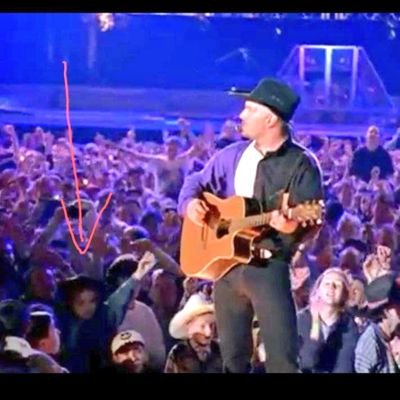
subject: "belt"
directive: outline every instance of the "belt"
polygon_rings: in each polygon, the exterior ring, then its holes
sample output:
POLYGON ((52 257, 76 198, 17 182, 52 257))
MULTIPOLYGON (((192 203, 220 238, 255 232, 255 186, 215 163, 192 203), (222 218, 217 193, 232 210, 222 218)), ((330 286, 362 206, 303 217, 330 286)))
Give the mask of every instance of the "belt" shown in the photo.
POLYGON ((263 248, 253 248, 252 251, 253 257, 257 259, 265 260, 266 259, 270 259, 273 255, 271 251, 267 249, 263 248))
POLYGON ((252 252, 253 260, 263 262, 265 262, 265 260, 270 260, 272 259, 281 261, 286 263, 290 263, 291 261, 291 256, 289 256, 283 253, 279 250, 271 250, 264 248, 258 248, 252 247, 254 248, 250 251, 252 252))

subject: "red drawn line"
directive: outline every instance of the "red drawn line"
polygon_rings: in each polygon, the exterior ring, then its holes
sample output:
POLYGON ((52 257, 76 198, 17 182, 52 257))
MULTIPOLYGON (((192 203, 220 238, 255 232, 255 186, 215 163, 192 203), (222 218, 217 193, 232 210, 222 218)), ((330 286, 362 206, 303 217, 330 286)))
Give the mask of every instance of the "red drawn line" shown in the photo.
MULTIPOLYGON (((67 62, 63 60, 64 68, 64 81, 66 101, 66 114, 67 126, 70 148, 70 152, 75 183, 75 188, 78 205, 79 219, 79 231, 80 241, 84 242, 83 232, 83 228, 82 207, 80 195, 79 181, 76 168, 73 146, 72 129, 70 119, 70 104, 67 71, 67 62)), ((63 199, 60 200, 64 215, 73 243, 77 250, 81 255, 85 254, 88 250, 92 241, 100 219, 103 213, 108 206, 113 194, 111 192, 108 196, 104 205, 97 217, 85 248, 82 250, 76 240, 68 214, 67 208, 63 199)))
POLYGON ((66 114, 67 126, 70 148, 70 153, 72 164, 73 172, 75 183, 75 190, 78 203, 79 219, 79 229, 80 241, 82 242, 84 241, 83 234, 83 230, 82 211, 80 194, 79 183, 76 167, 73 146, 72 130, 71 126, 70 117, 70 107, 69 90, 67 72, 67 62, 63 60, 64 68, 64 84, 65 88, 66 110, 66 114))
POLYGON ((91 244, 101 216, 105 210, 108 206, 112 196, 112 193, 110 193, 107 198, 105 204, 101 210, 97 217, 91 233, 85 248, 82 250, 76 240, 71 224, 68 214, 67 209, 63 200, 61 200, 61 202, 67 224, 73 243, 80 254, 83 255, 87 252, 91 244))

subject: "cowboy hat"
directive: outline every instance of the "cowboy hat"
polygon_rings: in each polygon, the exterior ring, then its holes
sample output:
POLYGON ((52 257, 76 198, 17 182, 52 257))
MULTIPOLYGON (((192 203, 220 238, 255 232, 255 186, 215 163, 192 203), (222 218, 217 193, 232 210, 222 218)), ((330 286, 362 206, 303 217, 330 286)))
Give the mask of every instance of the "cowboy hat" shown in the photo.
POLYGON ((201 315, 208 313, 215 313, 214 304, 206 301, 198 294, 193 294, 188 300, 185 305, 173 318, 170 323, 169 328, 169 332, 171 336, 177 339, 186 339, 188 334, 187 329, 187 324, 194 318, 201 315))
POLYGON ((58 284, 59 291, 62 298, 69 301, 74 297, 76 293, 86 290, 91 290, 98 293, 102 297, 104 296, 104 292, 105 288, 104 282, 82 275, 78 275, 73 277, 65 279, 58 284))
POLYGON ((372 314, 381 310, 382 308, 390 303, 400 304, 400 281, 399 277, 392 273, 388 273, 375 279, 367 285, 365 291, 365 295, 367 300, 367 304, 368 310, 372 314))
POLYGON ((247 100, 261 104, 268 107, 276 114, 286 122, 289 122, 292 118, 300 102, 300 97, 286 84, 275 79, 267 78, 263 78, 251 92, 247 92, 239 89, 233 88, 228 92, 233 95, 238 95, 245 98, 247 100))

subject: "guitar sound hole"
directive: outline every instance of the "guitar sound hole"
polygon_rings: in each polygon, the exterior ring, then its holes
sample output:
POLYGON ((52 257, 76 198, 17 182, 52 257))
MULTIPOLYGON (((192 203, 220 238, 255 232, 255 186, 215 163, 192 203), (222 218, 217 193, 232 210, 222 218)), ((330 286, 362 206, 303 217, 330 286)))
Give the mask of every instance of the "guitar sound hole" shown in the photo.
POLYGON ((216 237, 219 239, 229 234, 230 221, 224 220, 220 220, 216 230, 216 237))

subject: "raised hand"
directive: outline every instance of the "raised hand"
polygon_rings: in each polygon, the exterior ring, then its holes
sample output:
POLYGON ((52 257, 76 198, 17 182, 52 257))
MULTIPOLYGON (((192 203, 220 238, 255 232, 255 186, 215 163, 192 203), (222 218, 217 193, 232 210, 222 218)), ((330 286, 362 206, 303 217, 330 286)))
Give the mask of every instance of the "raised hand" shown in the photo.
POLYGON ((312 319, 312 325, 310 333, 310 338, 313 340, 317 340, 319 339, 320 331, 320 315, 323 305, 320 299, 318 294, 315 295, 315 296, 310 299, 310 311, 312 319))
MULTIPOLYGON (((372 282, 375 279, 388 273, 390 269, 390 262, 387 262, 388 259, 387 250, 380 249, 379 254, 369 254, 364 262, 362 267, 364 275, 367 279, 368 283, 372 282)), ((383 247, 382 245, 378 247, 383 247)))
POLYGON ((378 260, 383 271, 384 270, 389 270, 391 265, 391 249, 388 247, 380 245, 378 245, 377 248, 377 254, 378 260))
POLYGON ((146 253, 139 262, 138 264, 138 268, 136 270, 132 275, 133 278, 139 281, 143 280, 153 268, 156 262, 154 256, 150 253, 146 253))
POLYGON ((372 168, 370 177, 371 181, 376 182, 379 180, 381 171, 379 167, 377 166, 376 166, 372 168))
POLYGON ((146 252, 150 252, 152 251, 154 246, 153 242, 149 239, 145 238, 141 239, 139 239, 134 241, 130 243, 130 247, 131 251, 143 254, 146 252))
POLYGON ((299 267, 291 268, 290 271, 290 276, 292 288, 292 291, 296 291, 301 288, 302 288, 304 284, 310 276, 310 270, 308 266, 300 268, 299 267))

